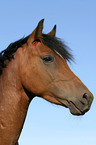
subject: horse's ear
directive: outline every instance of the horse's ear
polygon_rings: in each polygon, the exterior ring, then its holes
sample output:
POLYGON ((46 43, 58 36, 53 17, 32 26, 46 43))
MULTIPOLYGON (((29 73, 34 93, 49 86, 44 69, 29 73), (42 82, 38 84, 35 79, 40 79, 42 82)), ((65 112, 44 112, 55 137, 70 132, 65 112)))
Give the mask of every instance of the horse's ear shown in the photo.
POLYGON ((48 35, 55 36, 56 34, 56 25, 55 25, 52 30, 48 33, 48 35))
POLYGON ((37 26, 30 36, 29 35, 28 43, 31 43, 36 40, 40 40, 42 36, 43 25, 44 19, 42 19, 38 24, 37 26))

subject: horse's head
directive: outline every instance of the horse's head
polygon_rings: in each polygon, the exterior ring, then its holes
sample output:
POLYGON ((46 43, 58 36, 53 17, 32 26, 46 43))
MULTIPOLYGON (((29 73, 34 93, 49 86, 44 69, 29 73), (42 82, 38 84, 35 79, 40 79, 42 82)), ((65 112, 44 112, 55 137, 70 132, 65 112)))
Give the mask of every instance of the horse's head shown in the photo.
POLYGON ((23 85, 26 90, 51 102, 57 104, 64 106, 69 108, 71 113, 75 115, 82 115, 89 110, 93 99, 93 97, 91 93, 87 88, 80 80, 70 69, 67 64, 66 60, 70 59, 71 57, 65 45, 64 45, 55 37, 56 27, 56 25, 51 32, 46 35, 42 34, 43 24, 43 20, 41 20, 36 28, 29 37, 27 43, 25 44, 24 45, 22 49, 20 49, 23 55, 20 56, 20 62, 21 80, 23 85))

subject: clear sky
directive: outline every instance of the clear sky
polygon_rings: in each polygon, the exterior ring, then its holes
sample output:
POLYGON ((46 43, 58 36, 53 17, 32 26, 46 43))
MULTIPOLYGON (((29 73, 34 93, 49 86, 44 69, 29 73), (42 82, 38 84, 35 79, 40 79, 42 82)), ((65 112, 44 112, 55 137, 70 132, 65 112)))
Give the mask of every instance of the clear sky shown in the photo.
POLYGON ((30 105, 27 116, 25 124, 19 140, 20 145, 96 145, 96 0, 37 0, 15 0, 17 1, 9 0, 1 0, 0 3, 0 51, 6 48, 10 43, 15 41, 31 33, 37 25, 38 21, 45 17, 44 28, 43 32, 47 33, 53 28, 54 24, 57 24, 57 31, 56 35, 64 40, 71 49, 75 58, 76 63, 72 63, 70 66, 72 70, 84 83, 94 95, 94 101, 90 110, 90 111, 81 117, 77 117, 70 114, 69 109, 68 109, 54 105, 42 99, 36 97, 30 105))

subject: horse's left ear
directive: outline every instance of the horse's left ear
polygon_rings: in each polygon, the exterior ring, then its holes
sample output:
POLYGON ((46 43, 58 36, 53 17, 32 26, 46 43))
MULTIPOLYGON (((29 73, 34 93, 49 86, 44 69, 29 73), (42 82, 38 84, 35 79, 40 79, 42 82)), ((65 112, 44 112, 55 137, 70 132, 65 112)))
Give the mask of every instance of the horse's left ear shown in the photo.
POLYGON ((40 40, 42 36, 43 25, 44 19, 42 19, 38 24, 34 31, 32 33, 29 37, 28 42, 27 40, 28 44, 29 44, 33 42, 33 41, 40 40))
POLYGON ((48 35, 55 36, 56 34, 56 25, 55 25, 52 30, 48 33, 48 35))

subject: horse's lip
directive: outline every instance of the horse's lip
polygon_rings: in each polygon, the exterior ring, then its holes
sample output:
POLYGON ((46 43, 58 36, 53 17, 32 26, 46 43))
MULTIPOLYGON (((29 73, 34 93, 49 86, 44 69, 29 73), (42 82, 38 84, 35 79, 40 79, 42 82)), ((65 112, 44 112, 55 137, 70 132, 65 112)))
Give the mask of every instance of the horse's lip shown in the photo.
POLYGON ((71 100, 70 103, 69 109, 72 114, 75 115, 79 116, 80 115, 84 115, 86 111, 84 112, 85 111, 82 112, 71 100))
MULTIPOLYGON (((66 99, 61 99, 58 97, 56 97, 56 99, 60 104, 61 105, 67 108, 69 108, 69 109, 71 113, 71 114, 76 115, 78 116, 83 115, 89 110, 89 107, 87 105, 83 108, 80 109, 80 105, 78 108, 78 104, 77 106, 73 101, 70 101, 66 99)), ((79 101, 79 103, 80 103, 80 102, 79 101)))
POLYGON ((66 99, 62 99, 61 101, 61 98, 57 97, 56 98, 56 99, 60 104, 61 105, 67 108, 69 108, 69 101, 66 99))
POLYGON ((69 108, 69 102, 67 100, 63 100, 61 105, 67 108, 69 108))
POLYGON ((62 102, 61 100, 61 105, 67 108, 69 108, 70 112, 74 115, 78 115, 77 116, 85 114, 77 107, 76 106, 71 100, 70 102, 67 100, 63 100, 62 102))

